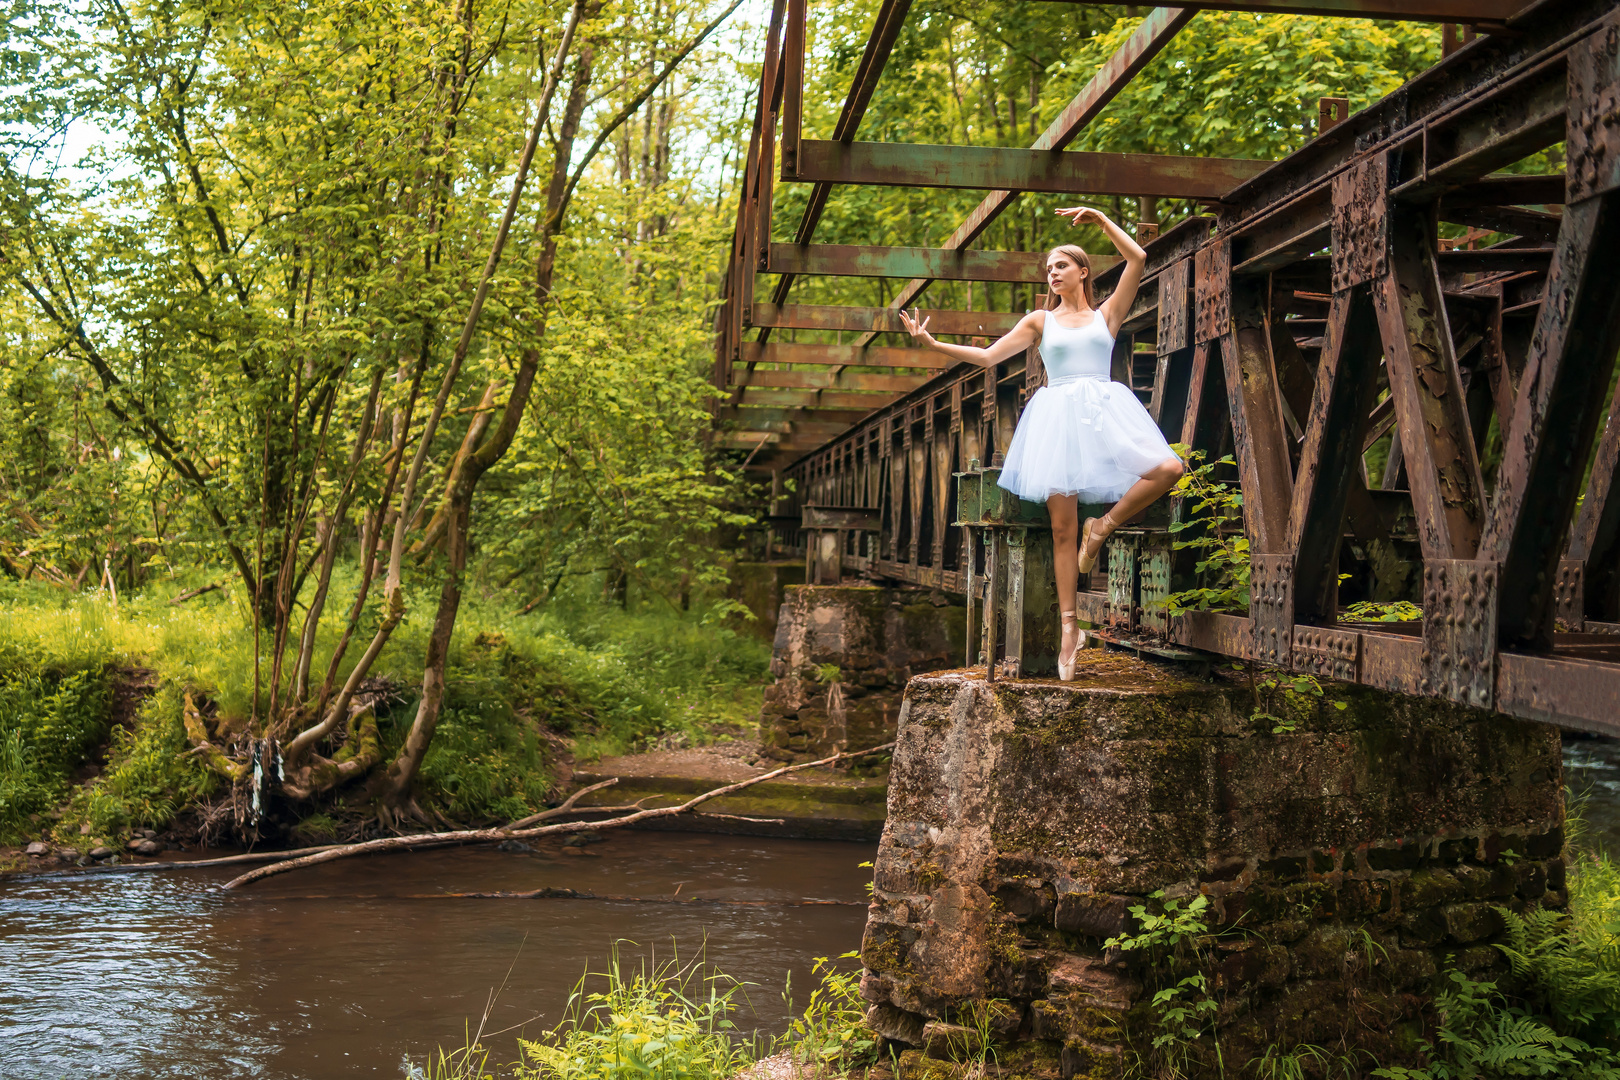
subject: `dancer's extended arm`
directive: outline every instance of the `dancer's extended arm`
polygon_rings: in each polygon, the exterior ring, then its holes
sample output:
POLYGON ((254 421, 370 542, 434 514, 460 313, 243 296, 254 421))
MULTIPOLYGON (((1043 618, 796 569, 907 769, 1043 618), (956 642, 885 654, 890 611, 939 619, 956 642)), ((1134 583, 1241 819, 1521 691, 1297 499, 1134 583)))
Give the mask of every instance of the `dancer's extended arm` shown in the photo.
POLYGON ((988 367, 1010 357, 1034 344, 1039 338, 1045 311, 1028 312, 1011 331, 985 348, 940 342, 927 331, 929 318, 921 316, 919 310, 908 313, 901 309, 900 317, 904 326, 914 339, 931 348, 955 359, 988 367))
POLYGON ((1117 336, 1137 293, 1145 265, 1145 251, 1129 234, 1099 211, 1088 207, 1060 208, 1057 213, 1069 218, 1074 225, 1097 224, 1120 253, 1124 260, 1118 284, 1107 299, 1098 306, 1098 310, 1104 317, 1111 335, 1117 336))

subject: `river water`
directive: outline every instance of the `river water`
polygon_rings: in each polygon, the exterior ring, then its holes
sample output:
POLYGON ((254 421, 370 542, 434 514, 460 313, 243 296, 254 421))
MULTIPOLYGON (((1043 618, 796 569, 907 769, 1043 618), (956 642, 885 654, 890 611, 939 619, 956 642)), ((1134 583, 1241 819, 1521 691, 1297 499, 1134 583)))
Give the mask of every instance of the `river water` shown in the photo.
MULTIPOLYGON (((348 860, 276 878, 229 895, 217 889, 230 872, 46 875, 0 879, 0 1079, 9 1080, 110 1077, 146 1080, 301 1080, 403 1076, 406 1054, 419 1061, 440 1046, 458 1047, 488 1009, 487 1031, 521 1027, 531 1035, 559 1021, 570 990, 585 969, 600 970, 617 939, 624 957, 691 958, 702 948, 712 966, 750 985, 743 1026, 780 1032, 787 1016, 780 994, 790 972, 801 1009, 810 989, 812 959, 853 950, 861 938, 871 845, 611 831, 581 854, 553 846, 529 854, 465 849, 348 860), (604 900, 455 898, 452 892, 533 890, 548 887, 655 900, 697 897, 751 903, 690 905, 604 900), (805 899, 845 901, 842 905, 792 906, 805 899)), ((1620 742, 1582 739, 1565 745, 1565 784, 1585 800, 1588 837, 1620 851, 1620 742)), ((504 1061, 515 1056, 514 1031, 486 1041, 504 1061)))
MULTIPOLYGON (((711 966, 745 983, 752 1014, 737 1018, 746 1026, 781 1031, 786 1015, 781 996, 789 972, 801 1009, 812 985, 811 962, 859 946, 872 845, 647 832, 609 832, 579 855, 554 846, 531 853, 462 849, 344 860, 224 893, 225 870, 31 876, 0 880, 0 1076, 7 1080, 58 1080, 65 1077, 306 1080, 402 1076, 402 1059, 463 1045, 465 1024, 475 1030, 488 1005, 490 1032, 525 1024, 530 1037, 560 1020, 570 990, 587 968, 600 971, 617 939, 624 959, 706 956, 711 966), (754 903, 681 905, 605 900, 452 898, 450 892, 534 890, 547 887, 649 899, 702 898, 754 903), (788 906, 808 898, 849 902, 842 905, 788 906)), ((516 1056, 513 1032, 486 1041, 506 1061, 516 1056)))

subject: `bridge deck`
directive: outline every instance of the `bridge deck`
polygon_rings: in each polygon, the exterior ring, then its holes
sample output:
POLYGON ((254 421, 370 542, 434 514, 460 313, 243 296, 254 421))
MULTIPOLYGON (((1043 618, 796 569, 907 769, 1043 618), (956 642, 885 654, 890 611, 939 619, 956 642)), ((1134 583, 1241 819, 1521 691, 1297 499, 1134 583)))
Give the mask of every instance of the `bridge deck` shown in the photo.
MULTIPOLYGON (((992 191, 941 249, 830 248, 809 243, 832 182, 954 185, 1137 195, 1173 190, 1209 201, 1210 215, 1186 220, 1149 244, 1147 275, 1116 347, 1115 378, 1135 388, 1167 435, 1213 458, 1233 453, 1253 563, 1249 612, 1165 617, 1153 601, 1195 577, 1161 530, 1123 531, 1109 549, 1109 586, 1082 593, 1083 616, 1208 651, 1616 734, 1620 731, 1620 500, 1609 496, 1620 462, 1620 416, 1610 405, 1620 315, 1620 17, 1615 0, 1469 5, 1481 35, 1382 101, 1323 130, 1296 153, 1270 165, 1125 155, 1038 154, 1064 147, 1192 15, 1158 8, 1030 150, 960 153, 855 143, 856 127, 907 11, 905 0, 885 2, 831 143, 800 141, 805 0, 779 0, 772 18, 756 130, 717 332, 716 384, 726 390, 725 437, 796 488, 772 507, 781 516, 807 505, 869 508, 880 527, 844 534, 846 568, 962 592, 969 549, 951 518, 951 474, 1005 450, 1024 399, 1044 380, 1037 351, 986 370, 870 345, 936 279, 1038 281, 1029 255, 969 248, 1018 191, 992 191), (889 309, 788 306, 790 277, 814 272, 911 278, 889 309), (771 244, 771 190, 778 155, 782 178, 815 185, 794 244, 771 244), (1409 598, 1426 613, 1420 625, 1342 623, 1341 605, 1372 596, 1409 598), (852 346, 770 346, 771 331, 794 325, 859 332, 852 346), (1559 142, 1567 165, 1562 175, 1502 173, 1559 142), (1495 242, 1478 250, 1442 241, 1440 223, 1459 225, 1495 242), (1390 435, 1384 474, 1369 476, 1364 451, 1390 435), (781 274, 768 305, 752 295, 759 272, 781 274), (1500 438, 1501 461, 1480 465, 1489 438, 1500 438)), ((958 311, 940 316, 958 332, 1000 333, 1006 316, 958 311)), ((1406 6, 1408 18, 1463 18, 1447 0, 1406 6)), ((1269 11, 1272 4, 1211 5, 1269 11)))

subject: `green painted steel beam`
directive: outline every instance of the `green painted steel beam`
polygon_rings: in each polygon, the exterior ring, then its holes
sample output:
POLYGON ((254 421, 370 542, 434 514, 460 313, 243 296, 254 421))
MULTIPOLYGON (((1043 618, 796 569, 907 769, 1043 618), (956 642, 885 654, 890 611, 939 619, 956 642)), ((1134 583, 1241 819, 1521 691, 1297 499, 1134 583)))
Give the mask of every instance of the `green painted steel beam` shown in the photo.
MULTIPOLYGON (((768 272, 808 275, 875 277, 928 277, 932 279, 1026 283, 1043 283, 1045 252, 1023 252, 842 245, 804 245, 773 243, 769 249, 768 272)), ((1093 273, 1101 273, 1119 262, 1118 256, 1093 256, 1093 273)))
POLYGON ((840 184, 979 189, 1003 189, 1071 195, 1111 195, 1183 198, 1217 201, 1235 187, 1264 171, 1273 162, 1236 159, 942 145, 857 142, 848 144, 822 140, 804 140, 800 145, 795 175, 782 175, 784 181, 828 181, 840 184))

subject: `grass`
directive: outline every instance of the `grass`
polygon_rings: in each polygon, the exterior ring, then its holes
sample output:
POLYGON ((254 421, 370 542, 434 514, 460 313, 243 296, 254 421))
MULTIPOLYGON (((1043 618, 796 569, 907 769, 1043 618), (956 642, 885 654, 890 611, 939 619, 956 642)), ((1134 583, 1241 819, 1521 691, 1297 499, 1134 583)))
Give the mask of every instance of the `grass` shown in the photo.
POLYGON ((497 1076, 519 1080, 726 1080, 764 1055, 766 1042, 741 1032, 734 1020, 744 986, 706 965, 701 955, 692 962, 643 960, 634 969, 625 965, 615 944, 605 971, 583 975, 572 991, 563 1020, 536 1039, 517 1039, 519 1060, 492 1066, 482 1024, 458 1050, 440 1051, 426 1063, 406 1063, 410 1080, 493 1080, 497 1076))
MULTIPOLYGON (((114 839, 133 827, 163 828, 199 800, 216 792, 219 781, 188 755, 181 710, 185 692, 207 698, 223 717, 245 717, 254 711, 254 636, 239 590, 223 589, 173 607, 167 600, 184 589, 211 580, 207 571, 197 570, 113 602, 99 592, 77 594, 39 583, 0 582, 0 843, 14 843, 52 831, 61 842, 114 839), (112 684, 127 667, 151 668, 158 684, 127 727, 111 724, 112 684), (91 755, 105 751, 106 765, 92 783, 76 785, 74 775, 91 755)), ((420 776, 419 802, 460 822, 485 822, 522 816, 542 806, 550 793, 559 748, 585 761, 653 746, 701 744, 725 737, 755 715, 771 652, 765 642, 709 618, 664 607, 627 611, 566 595, 534 615, 517 616, 504 596, 467 598, 452 645, 444 714, 420 776)), ((372 673, 399 687, 399 697, 378 709, 379 731, 387 757, 399 748, 412 721, 434 596, 420 589, 372 673)), ((346 614, 334 603, 318 630, 315 671, 324 674, 346 614)), ((312 805, 307 811, 324 819, 294 829, 299 840, 335 833, 327 805, 312 805)), ((261 640, 259 709, 267 707, 270 658, 261 640)), ((348 660, 356 659, 376 618, 367 616, 348 660)), ((333 596, 342 597, 354 569, 335 574, 333 596)))

